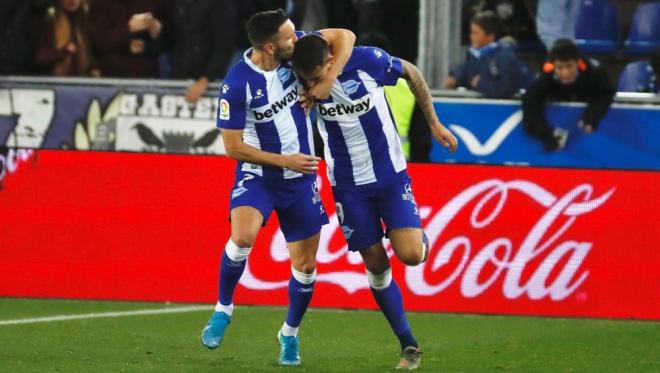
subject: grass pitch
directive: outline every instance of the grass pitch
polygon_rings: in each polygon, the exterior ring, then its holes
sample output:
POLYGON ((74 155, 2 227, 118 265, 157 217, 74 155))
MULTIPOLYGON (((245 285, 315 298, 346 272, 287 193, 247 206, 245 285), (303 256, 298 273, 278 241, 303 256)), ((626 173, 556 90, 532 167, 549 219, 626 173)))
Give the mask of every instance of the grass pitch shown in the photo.
MULTIPOLYGON (((398 343, 380 312, 311 309, 304 318, 300 333, 302 366, 281 368, 277 364, 278 348, 275 335, 285 316, 284 308, 237 307, 221 349, 211 351, 202 347, 198 336, 212 310, 211 306, 181 313, 134 315, 13 324, 7 324, 6 320, 152 309, 170 309, 187 306, 143 303, 9 299, 0 299, 0 372, 330 372, 388 372, 398 361, 398 343)), ((495 371, 550 372, 660 372, 660 323, 654 322, 487 316, 420 313, 408 313, 409 321, 424 352, 421 370, 429 372, 472 372, 495 371)))

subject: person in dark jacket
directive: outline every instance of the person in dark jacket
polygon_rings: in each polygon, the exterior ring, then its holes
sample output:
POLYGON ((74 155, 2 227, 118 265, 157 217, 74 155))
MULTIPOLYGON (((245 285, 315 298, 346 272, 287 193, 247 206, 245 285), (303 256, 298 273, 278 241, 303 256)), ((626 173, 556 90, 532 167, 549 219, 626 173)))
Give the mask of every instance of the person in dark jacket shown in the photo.
POLYGON ((44 26, 35 53, 35 64, 47 73, 56 76, 100 76, 89 35, 89 26, 87 16, 87 0, 57 0, 53 11, 44 21, 44 26))
POLYGON ((154 41, 159 38, 162 30, 164 7, 161 0, 95 0, 90 2, 90 31, 94 44, 97 49, 103 75, 111 77, 150 78, 157 76, 157 54, 154 41))
POLYGON ((29 74, 34 72, 33 59, 33 54, 36 42, 41 32, 42 20, 48 7, 53 6, 54 0, 1 0, 0 5, 0 75, 6 75, 29 74))
POLYGON ((580 101, 588 103, 577 126, 589 135, 597 129, 600 122, 610 108, 614 96, 616 92, 606 72, 596 60, 584 58, 580 53, 576 44, 568 39, 558 39, 550 50, 549 59, 543 66, 543 70, 531 85, 523 97, 522 103, 523 109, 523 120, 525 131, 542 142, 546 150, 553 151, 563 147, 568 135, 568 131, 558 128, 553 128, 548 122, 545 116, 545 108, 547 100, 568 101, 580 101))
POLYGON ((519 89, 525 88, 527 79, 527 68, 515 55, 510 47, 496 42, 497 31, 499 27, 499 20, 496 14, 490 10, 476 14, 472 20, 470 37, 472 45, 467 52, 466 61, 460 66, 452 70, 444 85, 447 90, 459 87, 465 87, 479 92, 489 98, 512 98, 519 89))
POLYGON ((171 51, 173 73, 171 78, 178 79, 194 79, 195 83, 187 90, 186 99, 190 102, 195 102, 205 93, 209 82, 219 79, 224 76, 231 61, 234 50, 234 25, 235 13, 232 0, 168 0, 167 5, 168 17, 168 23, 165 28, 164 36, 171 51))

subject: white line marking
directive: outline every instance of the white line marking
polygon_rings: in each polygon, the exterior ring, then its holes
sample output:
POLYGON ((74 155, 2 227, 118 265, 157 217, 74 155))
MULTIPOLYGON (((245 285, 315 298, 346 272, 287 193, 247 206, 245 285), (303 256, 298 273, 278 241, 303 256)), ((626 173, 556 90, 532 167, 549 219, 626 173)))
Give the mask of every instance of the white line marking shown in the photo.
POLYGON ((9 325, 25 324, 47 322, 64 321, 84 319, 122 317, 127 316, 164 314, 181 313, 199 311, 210 311, 214 308, 211 306, 189 306, 185 307, 168 308, 156 309, 148 309, 128 311, 107 312, 99 313, 78 314, 68 315, 63 315, 47 317, 30 318, 9 320, 0 320, 0 326, 9 325))

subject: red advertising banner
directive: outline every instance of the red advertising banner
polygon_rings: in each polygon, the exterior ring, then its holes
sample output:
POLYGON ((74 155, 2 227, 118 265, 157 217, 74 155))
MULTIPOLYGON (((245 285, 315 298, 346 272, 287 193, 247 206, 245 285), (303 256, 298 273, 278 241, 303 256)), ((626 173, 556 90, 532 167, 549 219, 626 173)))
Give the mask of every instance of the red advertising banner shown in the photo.
MULTIPOLYGON (((660 172, 612 171, 464 165, 411 165, 409 169, 424 228, 432 245, 429 260, 423 265, 408 268, 391 257, 394 276, 402 289, 407 310, 506 314, 660 319, 660 172)), ((234 161, 216 156, 166 155, 60 151, 10 151, 0 156, 0 296, 107 299, 191 302, 212 302, 216 301, 218 261, 228 235, 228 206, 234 161)), ((331 221, 323 230, 318 255, 318 275, 313 307, 375 308, 359 255, 348 251, 335 215, 330 187, 322 177, 322 196, 331 221)), ((274 215, 258 237, 235 298, 238 304, 286 305, 290 270, 285 243, 274 215)))

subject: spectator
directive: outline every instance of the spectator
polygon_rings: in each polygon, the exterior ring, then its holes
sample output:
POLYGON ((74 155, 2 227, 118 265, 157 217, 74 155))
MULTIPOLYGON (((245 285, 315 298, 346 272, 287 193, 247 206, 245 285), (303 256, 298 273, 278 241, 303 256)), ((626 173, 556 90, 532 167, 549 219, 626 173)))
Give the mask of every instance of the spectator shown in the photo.
POLYGON ((186 99, 190 102, 195 102, 205 93, 210 81, 216 80, 224 76, 231 61, 234 50, 233 36, 235 16, 231 0, 169 0, 167 4, 168 24, 164 32, 167 44, 171 51, 173 72, 172 77, 176 79, 194 79, 195 83, 187 90, 186 99))
POLYGON ((467 51, 464 64, 452 70, 444 85, 448 89, 459 87, 466 87, 477 91, 490 98, 511 98, 519 89, 524 88, 526 81, 527 69, 509 47, 501 45, 495 41, 499 23, 497 15, 491 11, 484 11, 474 16, 471 23, 470 37, 472 46, 467 51))
POLYGON ((585 101, 588 105, 577 125, 588 135, 598 128, 599 123, 609 109, 615 93, 615 89, 610 81, 606 72, 597 61, 588 59, 582 57, 575 43, 567 39, 558 39, 549 53, 549 61, 544 64, 543 69, 523 97, 523 116, 524 128, 529 134, 542 142, 546 150, 551 151, 563 148, 569 131, 551 127, 545 117, 545 104, 548 100, 571 101, 585 101))
POLYGON ((575 25, 581 1, 573 0, 538 0, 536 23, 537 32, 541 40, 548 50, 553 46, 555 41, 559 39, 574 39, 575 33, 575 25))
POLYGON ((44 69, 50 74, 57 76, 101 76, 93 53, 88 30, 87 7, 86 0, 57 0, 54 11, 45 20, 35 55, 35 64, 44 69))
POLYGON ((470 20, 478 13, 489 10, 495 12, 500 20, 501 30, 500 28, 499 39, 509 40, 514 43, 520 42, 527 43, 538 41, 535 23, 531 13, 525 1, 515 0, 464 0, 462 8, 462 20, 461 41, 463 45, 470 43, 470 20))
POLYGON ((40 33, 40 25, 47 8, 53 4, 53 0, 1 0, 0 5, 0 75, 23 74, 33 73, 33 58, 35 45, 40 33))
POLYGON ((90 5, 90 22, 92 39, 98 50, 103 75, 115 77, 136 77, 149 78, 157 76, 157 50, 155 40, 161 35, 164 9, 160 0, 93 0, 90 5))

